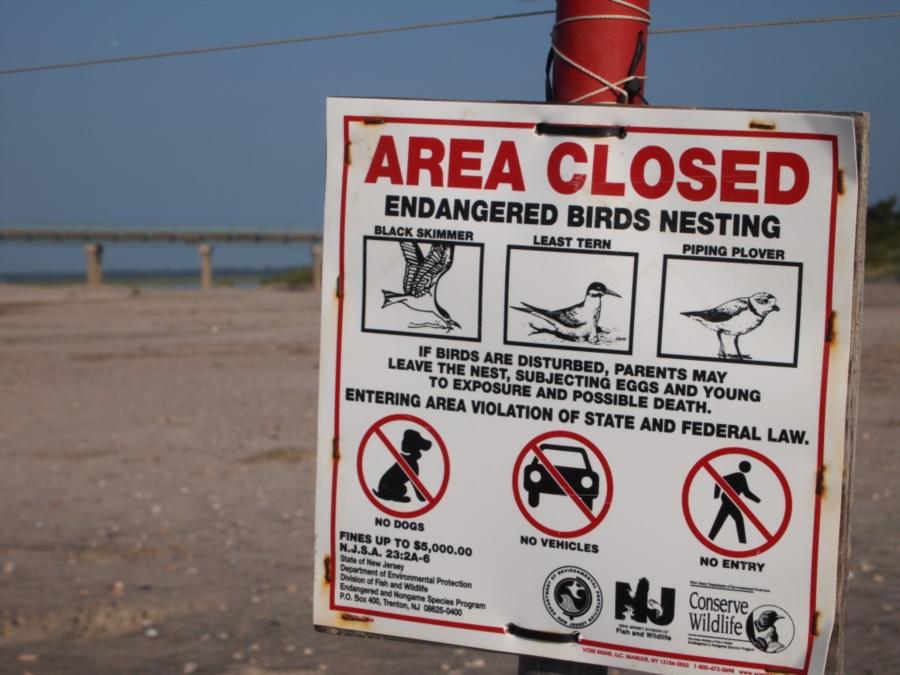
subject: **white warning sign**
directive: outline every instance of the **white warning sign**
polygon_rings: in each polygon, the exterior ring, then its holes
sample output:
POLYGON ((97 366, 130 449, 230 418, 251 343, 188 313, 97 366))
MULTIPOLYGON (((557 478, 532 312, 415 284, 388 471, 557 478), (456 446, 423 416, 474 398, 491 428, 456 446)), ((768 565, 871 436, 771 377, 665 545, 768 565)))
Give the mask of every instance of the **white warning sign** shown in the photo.
POLYGON ((834 616, 841 487, 851 343, 858 175, 853 117, 840 115, 353 99, 329 99, 317 478, 315 623, 319 626, 655 672, 822 673, 834 616))

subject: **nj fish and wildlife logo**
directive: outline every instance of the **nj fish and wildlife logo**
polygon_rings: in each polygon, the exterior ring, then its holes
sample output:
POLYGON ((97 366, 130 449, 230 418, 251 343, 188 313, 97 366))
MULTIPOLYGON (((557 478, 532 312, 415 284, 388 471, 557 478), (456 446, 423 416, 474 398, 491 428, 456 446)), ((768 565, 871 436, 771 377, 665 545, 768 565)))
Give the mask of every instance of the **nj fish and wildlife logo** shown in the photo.
POLYGON ((603 599, 599 584, 591 574, 581 568, 570 566, 556 568, 545 580, 543 588, 543 596, 545 607, 554 620, 564 626, 571 628, 582 628, 590 625, 596 621, 602 611, 603 599))
POLYGON ((675 615, 675 588, 663 587, 651 596, 650 581, 644 576, 635 584, 620 581, 616 583, 615 604, 615 619, 620 622, 616 628, 616 634, 667 641, 671 640, 668 630, 662 628, 672 623, 675 615))
POLYGON ((675 589, 666 587, 661 588, 658 600, 650 597, 650 581, 646 578, 641 578, 633 589, 631 584, 626 582, 616 582, 615 615, 616 620, 626 620, 643 624, 648 622, 658 626, 666 626, 672 622, 675 612, 675 589))

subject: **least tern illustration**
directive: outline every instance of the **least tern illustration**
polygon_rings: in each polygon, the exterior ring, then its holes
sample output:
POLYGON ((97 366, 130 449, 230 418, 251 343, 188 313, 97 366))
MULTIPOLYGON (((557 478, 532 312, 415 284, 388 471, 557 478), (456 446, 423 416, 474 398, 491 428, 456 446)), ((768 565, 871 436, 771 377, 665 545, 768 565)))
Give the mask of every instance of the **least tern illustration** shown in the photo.
POLYGON ((716 333, 719 343, 718 357, 723 359, 730 358, 741 360, 751 359, 750 355, 741 353, 738 342, 740 337, 758 328, 771 312, 780 310, 775 296, 767 292, 758 292, 746 297, 735 298, 710 309, 682 312, 683 315, 696 321, 708 329, 716 333), (722 335, 734 336, 735 355, 727 355, 722 335))
POLYGON ((548 310, 523 302, 518 306, 511 306, 512 309, 527 313, 545 323, 529 323, 533 334, 546 333, 567 341, 597 343, 601 342, 601 334, 609 332, 600 326, 602 297, 607 296, 622 297, 599 282, 593 282, 588 286, 582 302, 560 309, 548 310))
POLYGON ((418 242, 410 240, 400 240, 399 244, 405 260, 405 267, 402 292, 382 290, 384 298, 382 308, 400 303, 415 311, 433 315, 436 320, 409 324, 409 328, 434 328, 448 332, 461 327, 439 303, 437 297, 438 284, 443 276, 453 265, 454 248, 453 244, 432 243, 428 256, 424 255, 418 242))

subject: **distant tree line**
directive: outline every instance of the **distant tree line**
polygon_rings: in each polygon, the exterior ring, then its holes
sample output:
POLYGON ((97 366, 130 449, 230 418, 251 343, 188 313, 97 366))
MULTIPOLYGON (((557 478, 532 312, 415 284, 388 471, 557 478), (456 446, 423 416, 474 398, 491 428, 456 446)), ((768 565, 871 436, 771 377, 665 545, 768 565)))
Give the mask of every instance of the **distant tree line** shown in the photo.
POLYGON ((868 276, 900 276, 900 208, 897 203, 897 197, 893 196, 870 205, 867 212, 866 239, 866 271, 868 276))

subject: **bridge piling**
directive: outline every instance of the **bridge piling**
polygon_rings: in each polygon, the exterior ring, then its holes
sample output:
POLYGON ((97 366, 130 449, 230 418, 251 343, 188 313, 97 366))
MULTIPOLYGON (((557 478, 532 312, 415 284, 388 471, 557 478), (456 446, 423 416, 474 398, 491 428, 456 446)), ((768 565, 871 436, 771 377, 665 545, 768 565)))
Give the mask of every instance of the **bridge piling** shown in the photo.
POLYGON ((198 246, 198 250, 201 260, 201 286, 202 290, 210 290, 213 286, 213 277, 212 260, 213 246, 207 243, 203 243, 198 246))
POLYGON ((89 287, 101 287, 103 280, 102 261, 103 245, 91 242, 85 245, 84 249, 86 256, 86 282, 89 287))

